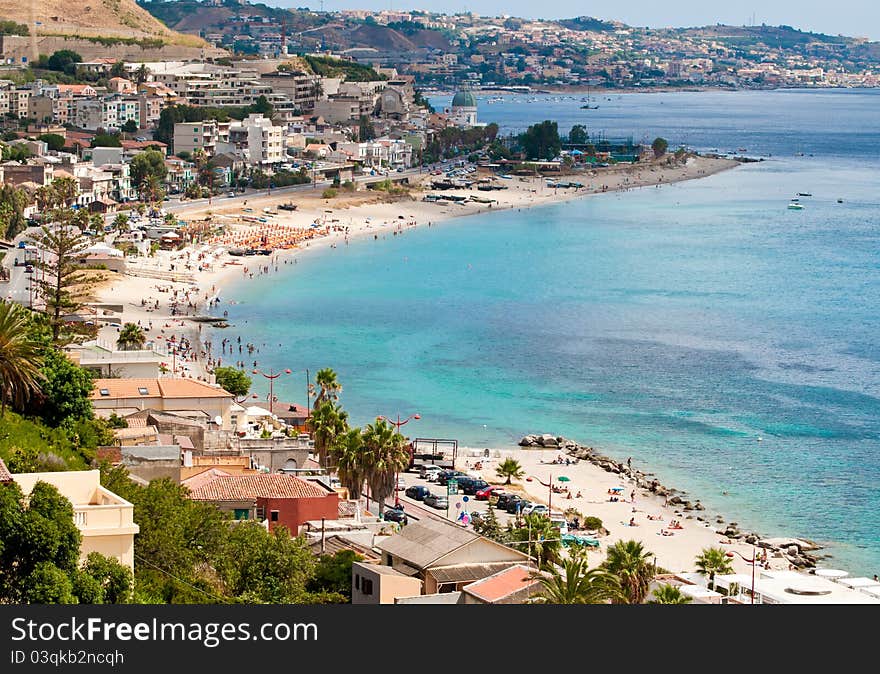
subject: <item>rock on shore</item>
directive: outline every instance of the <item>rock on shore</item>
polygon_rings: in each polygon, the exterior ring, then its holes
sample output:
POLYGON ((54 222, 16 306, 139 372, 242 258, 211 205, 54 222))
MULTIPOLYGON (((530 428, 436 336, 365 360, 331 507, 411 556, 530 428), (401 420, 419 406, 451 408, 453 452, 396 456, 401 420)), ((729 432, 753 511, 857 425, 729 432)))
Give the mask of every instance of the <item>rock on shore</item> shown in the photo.
MULTIPOLYGON (((669 504, 680 509, 675 513, 706 510, 699 500, 687 500, 681 496, 684 492, 662 485, 648 474, 634 469, 629 465, 597 453, 592 447, 583 446, 562 436, 546 433, 525 435, 518 443, 520 447, 563 450, 567 454, 579 460, 586 460, 608 472, 615 473, 633 479, 638 487, 668 498, 669 504)), ((749 533, 740 531, 737 522, 730 521, 715 532, 732 540, 741 540, 746 543, 772 551, 774 557, 783 558, 798 569, 814 568, 819 558, 811 553, 822 548, 815 543, 801 539, 784 537, 766 538, 754 532, 749 533)), ((715 521, 719 524, 723 524, 724 520, 719 516, 715 521)))

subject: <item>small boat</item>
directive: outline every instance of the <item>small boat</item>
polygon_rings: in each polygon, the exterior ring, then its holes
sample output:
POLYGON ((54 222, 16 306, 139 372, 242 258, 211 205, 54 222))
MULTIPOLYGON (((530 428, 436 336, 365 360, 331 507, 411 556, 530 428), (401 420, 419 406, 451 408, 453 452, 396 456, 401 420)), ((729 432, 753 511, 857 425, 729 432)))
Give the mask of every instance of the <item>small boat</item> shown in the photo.
POLYGON ((795 201, 793 201, 789 203, 787 208, 793 210, 803 210, 805 206, 795 201))
POLYGON ((807 193, 799 192, 797 194, 800 198, 801 196, 805 197, 812 197, 812 195, 811 193, 807 193))
POLYGON ((279 204, 278 208, 282 210, 291 211, 295 211, 297 208, 297 204, 290 202, 284 202, 286 203, 279 204))
POLYGON ((843 203, 843 199, 839 198, 837 199, 837 203, 843 203))

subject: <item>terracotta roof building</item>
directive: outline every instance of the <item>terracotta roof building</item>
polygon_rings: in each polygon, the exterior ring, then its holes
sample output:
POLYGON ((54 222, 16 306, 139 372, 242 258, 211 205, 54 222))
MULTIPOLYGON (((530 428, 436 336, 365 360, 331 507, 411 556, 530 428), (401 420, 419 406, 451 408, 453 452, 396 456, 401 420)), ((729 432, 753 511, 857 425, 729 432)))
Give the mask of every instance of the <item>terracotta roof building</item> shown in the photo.
POLYGON ((108 417, 113 411, 122 416, 148 409, 198 417, 213 421, 216 417, 220 417, 222 429, 227 430, 231 429, 231 409, 233 402, 232 394, 219 387, 192 379, 170 378, 152 379, 121 378, 105 379, 96 379, 90 396, 96 415, 108 417))
POLYGON ((235 520, 268 520, 269 527, 286 526, 293 536, 298 534, 301 526, 307 521, 324 519, 335 520, 338 516, 338 494, 328 487, 290 475, 278 473, 262 473, 250 475, 221 475, 207 481, 200 481, 200 486, 191 490, 190 499, 213 502, 222 510, 231 512, 235 520))
POLYGON ((469 584, 462 589, 463 603, 468 604, 520 604, 525 603, 533 596, 539 594, 541 586, 540 582, 532 575, 532 570, 523 565, 516 565, 505 569, 487 577, 469 584))

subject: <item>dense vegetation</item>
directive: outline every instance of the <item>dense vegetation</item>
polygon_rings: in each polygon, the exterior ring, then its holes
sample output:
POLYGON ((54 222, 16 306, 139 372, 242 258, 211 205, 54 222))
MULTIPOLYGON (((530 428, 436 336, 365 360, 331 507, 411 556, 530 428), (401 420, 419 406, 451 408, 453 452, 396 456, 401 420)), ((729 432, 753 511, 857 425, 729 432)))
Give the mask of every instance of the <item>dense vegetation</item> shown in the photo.
POLYGON ((306 55, 302 57, 314 74, 324 77, 344 77, 346 81, 358 81, 363 82, 384 80, 388 77, 378 74, 372 67, 349 61, 323 56, 306 55))

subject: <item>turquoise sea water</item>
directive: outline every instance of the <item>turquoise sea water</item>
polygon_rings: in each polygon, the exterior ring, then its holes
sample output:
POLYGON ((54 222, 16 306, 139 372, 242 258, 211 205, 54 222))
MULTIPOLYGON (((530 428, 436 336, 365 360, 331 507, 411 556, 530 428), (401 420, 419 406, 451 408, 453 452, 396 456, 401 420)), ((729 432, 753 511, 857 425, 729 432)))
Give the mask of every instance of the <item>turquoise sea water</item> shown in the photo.
POLYGON ((747 147, 750 154, 773 155, 766 161, 689 183, 597 196, 529 210, 497 212, 307 253, 277 274, 230 286, 223 293, 234 327, 216 334, 258 344, 260 367, 290 367, 299 373, 276 381, 277 397, 304 402, 304 368, 334 367, 344 384, 343 402, 358 425, 381 415, 423 415, 407 427, 411 435, 457 438, 469 446, 509 446, 529 431, 561 433, 655 472, 661 481, 686 490, 708 507, 763 533, 799 535, 833 544, 834 564, 868 575, 880 571, 880 280, 880 117, 876 92, 743 92, 615 96, 596 111, 580 111, 580 100, 512 101, 481 106, 481 115, 512 129, 549 117, 562 118, 564 129, 585 114, 604 113, 601 124, 608 134, 660 135, 701 149, 747 147), (785 208, 795 192, 810 192, 802 212, 785 208))

